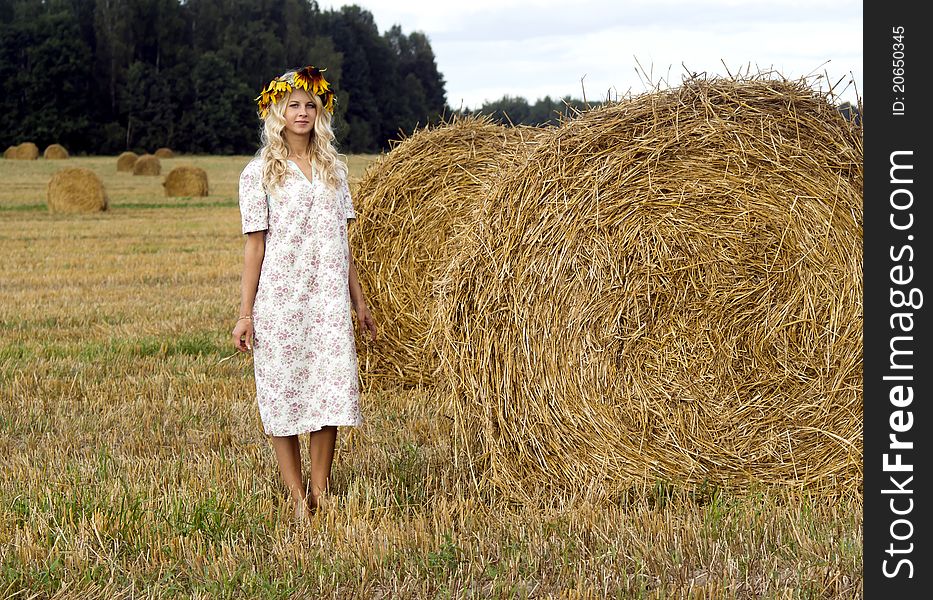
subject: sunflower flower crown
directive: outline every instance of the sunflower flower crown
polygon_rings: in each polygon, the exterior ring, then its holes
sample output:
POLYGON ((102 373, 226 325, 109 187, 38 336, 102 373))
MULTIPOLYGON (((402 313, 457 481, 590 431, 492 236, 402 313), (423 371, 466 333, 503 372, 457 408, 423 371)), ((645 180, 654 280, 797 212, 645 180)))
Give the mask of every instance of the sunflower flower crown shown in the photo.
POLYGON ((276 103, 296 89, 301 89, 306 91, 310 94, 319 96, 326 111, 333 115, 334 109, 334 94, 323 74, 324 70, 310 65, 292 73, 289 77, 276 77, 266 86, 255 100, 258 105, 260 118, 265 119, 271 105, 276 103))

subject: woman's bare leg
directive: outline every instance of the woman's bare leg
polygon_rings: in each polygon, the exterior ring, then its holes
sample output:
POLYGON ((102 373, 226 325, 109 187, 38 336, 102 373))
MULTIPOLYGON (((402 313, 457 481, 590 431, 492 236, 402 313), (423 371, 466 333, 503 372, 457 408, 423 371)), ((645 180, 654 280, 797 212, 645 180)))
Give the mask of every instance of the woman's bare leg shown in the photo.
POLYGON ((272 443, 276 456, 281 477, 291 495, 295 508, 294 513, 297 518, 303 517, 307 507, 306 491, 301 470, 300 446, 298 436, 271 436, 272 443))
POLYGON ((319 499, 322 493, 327 491, 335 449, 337 434, 337 426, 327 426, 319 430, 310 433, 309 446, 311 465, 310 492, 309 502, 312 508, 317 508, 319 499))

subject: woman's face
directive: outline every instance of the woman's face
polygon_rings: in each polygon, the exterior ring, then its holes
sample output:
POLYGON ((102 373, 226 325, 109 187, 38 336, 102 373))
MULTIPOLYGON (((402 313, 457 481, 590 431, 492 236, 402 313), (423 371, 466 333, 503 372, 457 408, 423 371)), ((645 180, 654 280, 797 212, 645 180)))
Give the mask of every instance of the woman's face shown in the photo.
POLYGON ((317 111, 314 99, 304 90, 296 89, 291 94, 287 102, 284 115, 285 119, 285 129, 290 132, 297 135, 309 135, 313 129, 317 111))

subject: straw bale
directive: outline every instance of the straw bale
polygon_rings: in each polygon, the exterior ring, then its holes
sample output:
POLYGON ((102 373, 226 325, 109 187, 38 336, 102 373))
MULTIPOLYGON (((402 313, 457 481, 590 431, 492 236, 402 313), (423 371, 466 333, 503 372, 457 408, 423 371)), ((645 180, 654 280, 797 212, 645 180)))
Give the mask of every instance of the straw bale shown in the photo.
POLYGON ((828 494, 857 487, 861 483, 862 347, 862 143, 860 126, 846 122, 827 99, 800 82, 762 78, 686 80, 679 88, 653 92, 589 111, 555 129, 520 166, 505 175, 483 202, 481 220, 454 241, 460 249, 436 281, 437 306, 430 340, 439 357, 439 395, 452 412, 458 439, 481 488, 488 485, 522 501, 531 489, 611 497, 661 481, 690 486, 711 484, 737 490, 773 485, 828 494))
POLYGON ((66 148, 59 144, 51 144, 44 150, 43 157, 46 159, 65 159, 69 158, 69 154, 66 148))
POLYGON ((24 142, 15 147, 15 151, 12 157, 13 158, 21 160, 37 160, 40 154, 39 150, 36 144, 32 142, 24 142))
POLYGON ((164 147, 159 147, 154 153, 155 156, 161 158, 174 158, 174 152, 170 148, 164 147))
POLYGON ((108 199, 102 181, 94 171, 86 168, 69 167, 58 171, 50 178, 47 188, 47 202, 50 212, 62 213, 91 212, 107 210, 108 206, 108 199))
POLYGON ((133 165, 133 175, 156 176, 161 173, 161 165, 159 157, 149 154, 145 154, 138 157, 133 165))
POLYGON ((200 167, 190 166, 179 166, 172 169, 167 175, 163 184, 166 196, 178 197, 187 196, 208 196, 208 177, 206 171, 200 167))
POLYGON ((117 161, 117 172, 132 172, 135 164, 139 156, 135 152, 127 151, 120 154, 117 161))
POLYGON ((373 316, 380 328, 378 343, 372 344, 366 339, 358 339, 358 349, 366 378, 363 383, 371 389, 389 383, 407 386, 429 382, 437 360, 426 352, 426 341, 431 317, 433 279, 448 261, 447 239, 468 224, 477 201, 501 172, 526 154, 525 141, 533 139, 534 129, 504 127, 485 117, 459 118, 416 131, 410 136, 394 143, 392 149, 370 165, 361 180, 354 199, 357 218, 350 230, 351 247, 355 248, 354 261, 373 316))
POLYGON ((16 148, 15 146, 10 146, 4 151, 3 158, 6 159, 13 159, 15 158, 16 148))

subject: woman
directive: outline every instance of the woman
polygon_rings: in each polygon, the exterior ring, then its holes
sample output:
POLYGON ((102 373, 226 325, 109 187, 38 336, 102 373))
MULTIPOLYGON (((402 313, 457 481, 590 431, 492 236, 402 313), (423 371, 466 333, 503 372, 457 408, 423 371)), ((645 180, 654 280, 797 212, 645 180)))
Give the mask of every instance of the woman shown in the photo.
POLYGON ((359 426, 362 422, 359 405, 358 367, 350 307, 356 312, 358 324, 376 340, 376 327, 362 292, 348 244, 347 220, 355 218, 347 180, 347 169, 337 156, 332 128, 333 94, 320 69, 310 66, 275 77, 257 99, 262 125, 260 150, 239 175, 239 203, 243 233, 247 235, 242 276, 239 318, 232 333, 234 345, 242 352, 252 351, 258 406, 265 433, 271 437, 281 477, 292 495, 295 517, 300 520, 317 509, 328 486, 338 426, 359 426), (302 476, 299 434, 308 432, 311 474, 307 489, 302 476))

